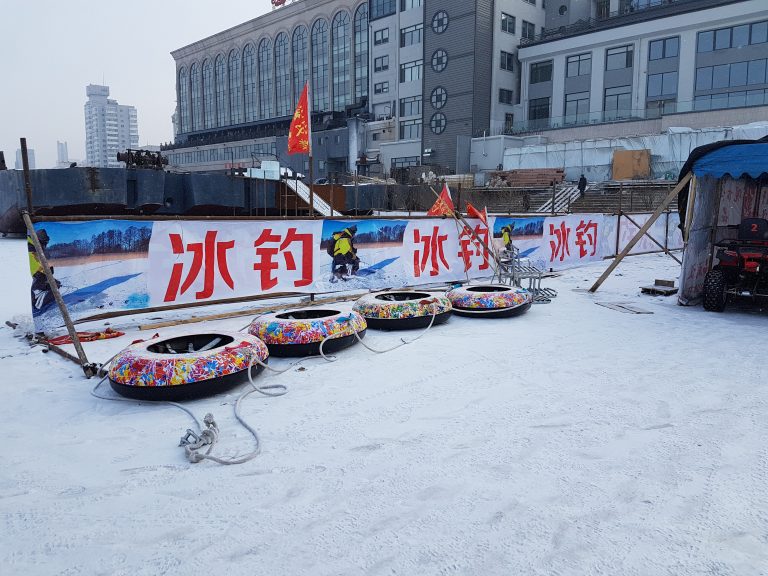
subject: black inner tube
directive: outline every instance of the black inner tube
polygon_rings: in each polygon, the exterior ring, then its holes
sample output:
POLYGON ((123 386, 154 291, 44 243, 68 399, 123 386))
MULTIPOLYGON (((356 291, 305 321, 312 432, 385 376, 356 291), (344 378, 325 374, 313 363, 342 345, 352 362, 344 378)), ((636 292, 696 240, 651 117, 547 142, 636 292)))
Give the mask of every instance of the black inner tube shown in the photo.
POLYGON ((160 354, 184 354, 199 351, 203 349, 208 350, 230 344, 234 341, 233 337, 221 334, 195 334, 189 335, 181 336, 153 343, 146 348, 150 352, 160 354))
POLYGON ((299 310, 278 314, 277 313, 276 318, 284 320, 304 320, 325 318, 340 314, 340 312, 336 310, 318 309, 307 309, 303 310, 299 310))
POLYGON ((511 291, 511 288, 498 286, 473 286, 465 289, 471 292, 506 292, 511 291))
POLYGON ((376 295, 374 299, 393 302, 408 301, 418 300, 431 297, 428 293, 409 292, 394 292, 390 293, 387 293, 376 295))

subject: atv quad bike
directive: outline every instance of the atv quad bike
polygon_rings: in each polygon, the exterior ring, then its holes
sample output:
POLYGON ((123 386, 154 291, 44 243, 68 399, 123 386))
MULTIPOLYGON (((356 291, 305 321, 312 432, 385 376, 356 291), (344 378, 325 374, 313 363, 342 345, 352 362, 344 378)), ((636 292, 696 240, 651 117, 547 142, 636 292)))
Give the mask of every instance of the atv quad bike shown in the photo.
POLYGON ((736 240, 725 240, 715 244, 718 263, 705 275, 703 294, 703 305, 706 310, 720 312, 724 310, 729 297, 750 297, 754 300, 763 297, 768 297, 768 220, 760 218, 747 218, 742 221, 738 228, 738 236, 736 240))

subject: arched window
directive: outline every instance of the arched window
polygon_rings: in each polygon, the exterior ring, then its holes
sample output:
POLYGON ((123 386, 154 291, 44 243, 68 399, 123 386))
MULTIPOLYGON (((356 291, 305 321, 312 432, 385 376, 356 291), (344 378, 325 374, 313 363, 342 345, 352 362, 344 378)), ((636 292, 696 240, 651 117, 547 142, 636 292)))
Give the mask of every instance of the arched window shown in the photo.
POLYGON ((229 125, 228 116, 227 88, 226 79, 226 69, 223 57, 220 55, 216 57, 214 69, 216 90, 217 127, 221 127, 229 125))
POLYGON ((199 130, 203 127, 202 119, 201 96, 201 86, 200 69, 197 63, 193 63, 190 69, 191 110, 191 126, 192 130, 199 130))
POLYGON ((332 63, 333 95, 333 110, 342 111, 351 103, 351 55, 350 22, 349 15, 345 12, 339 12, 334 18, 332 24, 332 52, 333 56, 332 63))
POLYGON ((244 97, 244 118, 245 122, 252 122, 258 118, 257 99, 257 84, 256 53, 253 44, 247 44, 243 51, 243 75, 244 97))
POLYGON ((368 2, 364 2, 358 9, 355 14, 354 35, 355 57, 355 82, 354 98, 357 103, 364 97, 368 96, 369 65, 368 61, 369 55, 368 22, 368 2))
POLYGON ((275 80, 276 102, 276 114, 278 117, 288 115, 291 109, 291 96, 289 46, 288 36, 284 33, 280 33, 276 39, 275 44, 275 80))
POLYGON ((326 21, 321 19, 316 22, 313 26, 311 34, 312 50, 312 72, 313 82, 312 89, 313 105, 312 107, 313 111, 327 111, 329 107, 328 80, 328 62, 329 58, 328 47, 328 26, 326 21))
POLYGON ((230 124, 239 124, 243 122, 242 113, 243 109, 242 102, 242 91, 240 63, 241 63, 240 53, 236 50, 232 50, 229 55, 228 67, 229 81, 230 111, 230 124))
POLYGON ((216 126, 215 104, 215 86, 213 80, 213 71, 210 59, 206 59, 203 63, 202 68, 203 100, 203 110, 204 116, 203 127, 207 129, 216 126))
POLYGON ((263 39, 260 44, 258 53, 260 86, 259 95, 260 93, 259 102, 260 118, 264 119, 273 117, 272 94, 272 55, 271 42, 267 39, 263 39))
POLYGON ((308 71, 307 29, 303 26, 299 26, 294 30, 293 37, 293 104, 295 108, 307 79, 308 71))
POLYGON ((180 115, 179 122, 179 132, 184 133, 190 131, 190 115, 189 90, 187 72, 186 68, 182 67, 179 71, 178 76, 179 96, 178 94, 180 115))

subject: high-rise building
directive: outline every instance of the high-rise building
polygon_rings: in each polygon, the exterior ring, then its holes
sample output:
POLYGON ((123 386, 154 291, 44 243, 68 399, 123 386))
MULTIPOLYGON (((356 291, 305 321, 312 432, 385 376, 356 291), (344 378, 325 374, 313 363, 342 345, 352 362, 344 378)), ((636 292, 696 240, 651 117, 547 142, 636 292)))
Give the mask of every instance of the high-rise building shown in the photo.
POLYGON ((68 147, 67 142, 61 142, 57 141, 57 168, 68 168, 70 164, 68 153, 68 147))
POLYGON ((86 161, 89 166, 108 167, 122 167, 124 163, 116 161, 117 152, 130 148, 137 149, 139 141, 136 109, 132 106, 120 105, 115 100, 109 99, 109 86, 87 85, 86 92, 88 99, 84 106, 86 135, 86 161))
MULTIPOLYGON (((27 152, 29 167, 30 170, 34 170, 36 168, 35 157, 35 153, 34 149, 27 148, 27 152)), ((17 148, 16 153, 15 170, 23 170, 22 150, 17 148)))

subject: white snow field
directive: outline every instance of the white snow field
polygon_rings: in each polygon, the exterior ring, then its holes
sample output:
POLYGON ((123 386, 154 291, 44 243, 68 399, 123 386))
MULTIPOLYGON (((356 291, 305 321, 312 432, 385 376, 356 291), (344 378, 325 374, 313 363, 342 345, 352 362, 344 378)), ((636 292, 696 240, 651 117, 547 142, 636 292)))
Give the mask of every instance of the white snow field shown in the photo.
MULTIPOLYGON (((258 382, 286 384, 289 393, 274 400, 250 395, 242 413, 261 435, 262 454, 238 466, 187 462, 177 442, 193 422, 172 406, 103 401, 89 395, 96 381, 86 380, 77 366, 20 340, 4 324, 0 330, 3 456, 0 468, 0 571, 4 575, 419 575, 768 575, 768 392, 765 363, 767 315, 740 310, 718 314, 677 306, 675 299, 640 295, 638 287, 659 278, 676 278, 679 268, 668 256, 646 255, 629 257, 595 295, 573 290, 588 288, 609 263, 601 262, 544 281, 560 295, 517 318, 496 320, 455 317, 411 344, 379 356, 358 345, 339 353, 337 362, 310 361, 282 376, 263 372, 258 382), (594 303, 628 301, 653 313, 628 315, 594 303)), ((4 281, 0 290, 0 319, 29 315, 27 257, 24 241, 2 240, 0 250, 4 281)), ((227 394, 185 404, 200 418, 210 410, 222 430, 214 454, 225 458, 250 452, 254 439, 233 419, 233 404, 246 385, 227 394)), ((130 328, 125 338, 84 344, 91 360, 102 362, 133 339, 215 329, 241 329, 250 319, 245 317, 138 333, 136 318, 114 319, 111 326, 130 328)), ((419 333, 367 332, 366 344, 383 349, 419 333)), ((291 359, 273 359, 272 366, 285 368, 291 359)), ((211 311, 175 312, 178 318, 211 311)))

